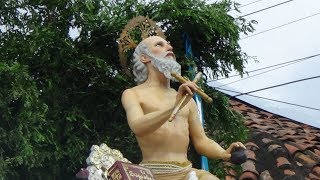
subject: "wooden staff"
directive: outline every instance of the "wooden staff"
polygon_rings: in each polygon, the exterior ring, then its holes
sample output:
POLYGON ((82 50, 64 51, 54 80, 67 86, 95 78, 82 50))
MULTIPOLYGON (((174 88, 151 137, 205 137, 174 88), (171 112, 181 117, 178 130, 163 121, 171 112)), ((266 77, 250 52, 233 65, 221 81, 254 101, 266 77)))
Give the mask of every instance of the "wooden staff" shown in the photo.
MULTIPOLYGON (((211 97, 209 97, 206 93, 205 94, 203 90, 198 87, 196 87, 197 89, 196 88, 196 93, 203 98, 205 102, 210 103, 214 102, 213 101, 211 97)), ((185 83, 189 80, 187 80, 180 75, 176 73, 172 72, 171 75, 177 79, 180 83, 185 83)))
MULTIPOLYGON (((181 106, 189 95, 188 93, 186 94, 185 94, 183 98, 182 97, 178 104, 174 109, 169 119, 169 122, 171 122, 179 111, 181 106)), ((207 101, 205 102, 212 102, 212 98, 211 98, 200 89, 201 88, 195 87, 197 88, 196 92, 202 97, 205 99, 209 100, 207 101), (201 92, 202 96, 200 94, 201 92), (197 92, 199 91, 200 93, 197 92)), ((172 76, 176 78, 179 82, 184 83, 190 80, 188 80, 176 73, 171 73, 172 76)), ((195 77, 193 81, 195 83, 201 78, 202 74, 200 71, 195 77)))

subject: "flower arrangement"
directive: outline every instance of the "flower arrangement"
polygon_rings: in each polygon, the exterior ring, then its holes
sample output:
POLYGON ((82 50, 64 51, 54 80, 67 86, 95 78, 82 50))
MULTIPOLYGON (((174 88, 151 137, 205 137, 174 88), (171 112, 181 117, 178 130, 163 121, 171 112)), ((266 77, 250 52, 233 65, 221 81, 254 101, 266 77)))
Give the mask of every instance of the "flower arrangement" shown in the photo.
POLYGON ((86 162, 88 166, 86 169, 88 172, 88 179, 91 180, 103 180, 108 179, 108 170, 117 160, 130 163, 132 163, 125 158, 124 158, 122 154, 119 150, 109 148, 105 143, 103 143, 99 146, 98 145, 94 145, 90 148, 91 152, 89 156, 86 160, 86 162))

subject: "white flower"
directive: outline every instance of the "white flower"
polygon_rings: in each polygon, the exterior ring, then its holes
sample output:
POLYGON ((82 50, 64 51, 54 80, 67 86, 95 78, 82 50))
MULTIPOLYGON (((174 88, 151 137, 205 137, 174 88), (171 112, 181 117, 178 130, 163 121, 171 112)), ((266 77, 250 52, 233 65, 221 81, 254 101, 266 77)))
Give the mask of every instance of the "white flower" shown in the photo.
POLYGON ((90 165, 100 164, 100 162, 101 156, 104 154, 97 152, 99 151, 92 151, 89 156, 86 160, 87 164, 90 165))
POLYGON ((91 165, 91 161, 89 157, 87 158, 86 159, 86 163, 89 165, 91 165))
POLYGON ((118 160, 126 162, 131 162, 124 158, 122 154, 119 150, 109 148, 104 142, 100 146, 96 145, 92 145, 91 150, 90 148, 91 151, 88 158, 87 157, 86 162, 88 165, 87 170, 89 171, 89 175, 88 179, 91 180, 100 180, 107 179, 108 172, 107 170, 118 160))
POLYGON ((87 164, 90 165, 95 165, 100 163, 100 161, 98 157, 90 156, 86 159, 87 164))
POLYGON ((128 159, 124 158, 123 161, 126 162, 131 163, 128 159))
POLYGON ((106 179, 107 179, 108 175, 108 171, 105 171, 102 175, 103 178, 106 179))
POLYGON ((92 166, 88 166, 87 169, 89 171, 89 175, 88 179, 91 180, 104 180, 104 177, 103 179, 102 175, 104 172, 99 168, 101 167, 92 166))
POLYGON ((115 159, 110 156, 104 156, 101 160, 101 162, 106 169, 108 169, 115 163, 115 159))
POLYGON ((114 156, 121 157, 122 157, 122 155, 120 151, 115 149, 114 148, 111 152, 114 156))
POLYGON ((89 172, 89 174, 93 174, 97 169, 98 171, 97 167, 93 166, 89 166, 86 168, 89 172))
POLYGON ((103 143, 100 145, 100 149, 106 152, 109 148, 110 149, 105 143, 103 143))
POLYGON ((94 151, 98 151, 99 150, 99 146, 95 145, 92 145, 91 149, 89 150, 94 151))
POLYGON ((103 180, 102 173, 103 173, 101 169, 97 169, 99 170, 95 171, 95 173, 90 176, 89 175, 89 180, 103 180))

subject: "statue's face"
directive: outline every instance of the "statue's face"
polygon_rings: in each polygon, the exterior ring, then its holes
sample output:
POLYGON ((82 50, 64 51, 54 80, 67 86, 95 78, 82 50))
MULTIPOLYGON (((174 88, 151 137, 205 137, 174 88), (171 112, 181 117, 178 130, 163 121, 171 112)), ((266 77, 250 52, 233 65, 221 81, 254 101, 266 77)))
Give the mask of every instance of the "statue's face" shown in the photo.
POLYGON ((154 67, 162 73, 163 73, 166 78, 170 79, 175 80, 171 75, 172 71, 176 73, 181 74, 181 68, 180 64, 176 62, 176 59, 174 54, 172 51, 172 47, 167 41, 160 37, 156 36, 152 36, 147 38, 142 42, 147 46, 147 49, 144 55, 145 56, 141 56, 141 61, 145 63, 151 62, 152 66, 154 67))
POLYGON ((152 36, 145 39, 144 42, 148 47, 149 51, 155 56, 159 57, 163 55, 164 54, 166 54, 164 58, 172 59, 176 60, 174 53, 172 51, 173 49, 169 42, 162 38, 158 36, 152 36))

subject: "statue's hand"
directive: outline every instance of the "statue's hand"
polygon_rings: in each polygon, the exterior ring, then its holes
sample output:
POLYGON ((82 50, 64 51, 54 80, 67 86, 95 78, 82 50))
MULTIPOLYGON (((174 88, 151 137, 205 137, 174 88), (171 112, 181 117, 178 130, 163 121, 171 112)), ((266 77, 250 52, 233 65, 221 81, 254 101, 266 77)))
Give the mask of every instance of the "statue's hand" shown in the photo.
POLYGON ((180 107, 179 110, 183 108, 190 100, 194 93, 197 89, 197 85, 193 82, 189 81, 188 82, 181 84, 178 90, 177 97, 176 95, 175 107, 181 102, 181 98, 182 100, 186 94, 187 96, 180 107))
POLYGON ((232 143, 226 151, 229 155, 227 156, 229 156, 228 160, 231 160, 229 161, 235 164, 240 164, 244 163, 247 159, 246 155, 244 151, 247 148, 240 142, 235 142, 237 143, 232 143))

